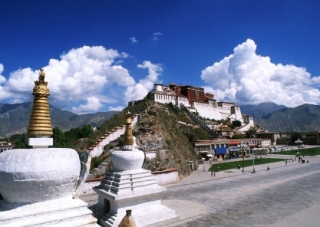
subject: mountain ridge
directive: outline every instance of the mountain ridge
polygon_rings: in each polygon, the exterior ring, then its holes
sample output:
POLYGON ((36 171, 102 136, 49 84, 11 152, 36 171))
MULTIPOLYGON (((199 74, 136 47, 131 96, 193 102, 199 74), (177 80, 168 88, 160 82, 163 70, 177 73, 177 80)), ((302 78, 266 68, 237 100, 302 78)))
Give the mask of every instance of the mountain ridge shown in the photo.
POLYGON ((282 132, 292 132, 296 131, 300 132, 309 131, 320 131, 320 106, 312 104, 303 104, 299 106, 295 107, 288 107, 270 102, 266 103, 261 103, 258 105, 246 105, 242 110, 242 106, 240 106, 241 110, 243 114, 247 114, 253 116, 255 123, 269 131, 282 132), (270 109, 266 109, 267 106, 270 109))
MULTIPOLYGON (((31 102, 24 102, 26 103, 14 104, 4 104, 0 103, 0 136, 4 137, 8 137, 15 134, 25 133, 27 130, 32 104, 31 102)), ((82 126, 88 124, 94 127, 99 126, 116 114, 120 111, 99 112, 92 114, 88 114, 78 115, 66 110, 62 110, 50 105, 50 110, 52 125, 54 127, 59 127, 62 131, 66 131, 70 129, 82 126)))
MULTIPOLYGON (((305 104, 292 108, 270 102, 265 102, 257 105, 246 105, 240 106, 242 114, 247 114, 253 116, 255 123, 269 131, 289 132, 298 131, 320 131, 320 105, 305 104)), ((6 104, 0 103, 0 136, 5 137, 9 137, 10 135, 23 133, 27 131, 30 113, 32 106, 32 102, 24 102, 26 103, 14 104, 6 104)), ((99 112, 92 114, 77 115, 69 111, 63 110, 50 105, 50 109, 52 124, 53 127, 57 126, 63 131, 82 126, 88 124, 94 127, 100 126, 114 115, 119 113, 119 111, 99 112)))

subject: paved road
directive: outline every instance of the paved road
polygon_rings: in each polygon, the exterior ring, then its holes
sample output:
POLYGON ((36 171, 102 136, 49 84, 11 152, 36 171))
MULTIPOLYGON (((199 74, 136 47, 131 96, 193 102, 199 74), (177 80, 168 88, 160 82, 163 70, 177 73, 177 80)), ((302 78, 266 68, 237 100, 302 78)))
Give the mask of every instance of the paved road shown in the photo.
MULTIPOLYGON (((306 160, 310 160, 309 164, 289 161, 286 165, 284 161, 269 164, 271 171, 266 171, 267 165, 259 165, 255 166, 257 173, 251 174, 252 167, 245 167, 245 174, 238 170, 219 172, 214 177, 208 172, 203 172, 201 167, 189 176, 178 183, 166 185, 167 190, 162 196, 162 203, 167 206, 175 210, 180 217, 180 221, 170 226, 181 226, 192 227, 213 226, 240 227, 244 226, 265 227, 318 227, 320 222, 320 157, 305 157, 306 160)), ((97 195, 84 197, 83 199, 91 204, 97 203, 97 195)), ((282 158, 290 158, 287 155, 282 158)), ((206 164, 206 170, 210 165, 206 164)))
POLYGON ((280 168, 272 168, 268 172, 261 166, 259 171, 254 174, 249 173, 245 174, 236 173, 237 176, 226 177, 213 180, 208 180, 210 177, 208 173, 196 173, 195 176, 199 179, 202 174, 206 180, 195 184, 190 181, 188 184, 170 185, 167 191, 163 194, 162 199, 167 206, 176 209, 177 213, 183 216, 182 221, 171 226, 200 226, 255 226, 259 227, 266 226, 270 227, 273 226, 280 227, 287 226, 320 227, 320 158, 308 158, 310 160, 310 164, 288 163, 287 167, 284 163, 278 163, 280 168), (190 210, 189 219, 188 216, 188 210, 190 210))

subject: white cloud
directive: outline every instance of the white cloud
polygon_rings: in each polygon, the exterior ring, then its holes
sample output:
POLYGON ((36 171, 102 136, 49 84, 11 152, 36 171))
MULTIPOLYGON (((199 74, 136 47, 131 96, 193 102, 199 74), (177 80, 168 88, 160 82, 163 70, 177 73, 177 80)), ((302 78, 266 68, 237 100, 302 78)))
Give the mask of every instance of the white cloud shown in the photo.
POLYGON ((6 78, 5 77, 1 75, 4 69, 3 64, 0 64, 0 85, 6 82, 6 78))
MULTIPOLYGON (((128 70, 119 65, 115 62, 130 56, 124 52, 120 53, 112 49, 107 49, 101 46, 82 46, 84 47, 74 49, 62 54, 59 59, 50 59, 48 65, 44 67, 46 74, 46 79, 49 83, 50 94, 50 100, 56 107, 64 109, 73 109, 78 112, 93 111, 93 112, 104 105, 101 103, 112 103, 119 102, 118 92, 112 92, 116 89, 123 91, 127 86, 133 86, 135 83, 134 78, 130 76, 128 70), (89 102, 76 108, 75 103, 82 103, 89 102), (99 99, 99 103, 94 99, 91 97, 95 97, 99 99)), ((39 70, 33 70, 30 68, 23 68, 15 71, 10 74, 7 80, 2 76, 0 76, 0 100, 9 103, 16 103, 28 101, 32 100, 32 89, 35 81, 38 77, 39 70)), ((3 66, 1 63, 0 68, 0 75, 3 70, 3 66)))
POLYGON ((285 65, 272 63, 269 57, 260 56, 256 54, 256 50, 257 46, 253 40, 249 39, 247 41, 234 48, 234 53, 224 58, 219 62, 215 63, 211 66, 206 67, 201 74, 201 79, 208 85, 206 91, 212 92, 217 100, 233 101, 239 104, 256 104, 267 101, 270 101, 291 107, 307 103, 311 103, 315 104, 319 102, 320 91, 314 87, 320 83, 320 77, 313 77, 307 72, 305 68, 299 67, 292 65, 285 65))
POLYGON ((130 43, 138 43, 138 41, 135 37, 131 37, 129 40, 132 42, 130 43))
POLYGON ((156 32, 152 35, 157 36, 161 36, 163 34, 160 32, 156 32))
POLYGON ((153 36, 152 40, 156 41, 160 38, 158 37, 164 35, 160 32, 156 32, 152 34, 154 35, 153 36))
POLYGON ((75 113, 81 114, 85 114, 89 113, 96 112, 102 107, 102 105, 99 100, 99 99, 93 96, 87 98, 87 102, 86 104, 82 104, 78 107, 73 107, 72 110, 75 113))
POLYGON ((144 61, 143 63, 138 65, 137 67, 140 68, 144 69, 148 69, 148 75, 146 78, 139 80, 139 82, 132 86, 130 86, 126 89, 125 94, 125 99, 124 99, 126 103, 133 100, 138 100, 144 98, 147 94, 152 88, 154 83, 158 81, 158 77, 162 71, 162 68, 160 64, 154 64, 149 61, 144 61))
POLYGON ((109 109, 109 111, 121 111, 126 107, 120 106, 114 107, 110 106, 109 109))
MULTIPOLYGON (((148 75, 137 82, 130 75, 128 70, 116 62, 118 62, 130 56, 124 52, 120 53, 116 50, 112 49, 107 49, 101 46, 82 46, 84 47, 72 49, 67 52, 62 54, 59 59, 50 59, 48 65, 43 67, 46 73, 46 78, 50 91, 49 101, 53 106, 63 109, 67 109, 79 114, 92 113, 103 110, 122 110, 129 101, 142 99, 152 88, 154 83, 158 81, 158 77, 162 71, 161 64, 154 64, 149 61, 145 61, 137 65, 138 68, 148 70, 148 75), (108 104, 113 104, 109 108, 108 104)), ((0 101, 7 103, 19 103, 32 100, 32 90, 34 86, 34 81, 38 79, 39 71, 28 68, 19 69, 11 73, 7 79, 1 75, 4 67, 0 63, 0 101)))

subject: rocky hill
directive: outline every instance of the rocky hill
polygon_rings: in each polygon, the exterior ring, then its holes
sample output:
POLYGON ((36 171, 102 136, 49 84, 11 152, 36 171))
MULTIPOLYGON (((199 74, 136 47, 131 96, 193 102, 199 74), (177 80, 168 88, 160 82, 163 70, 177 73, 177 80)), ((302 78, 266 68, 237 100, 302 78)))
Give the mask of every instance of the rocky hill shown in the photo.
MULTIPOLYGON (((27 131, 32 104, 30 101, 25 103, 17 104, 0 104, 0 137, 7 137, 14 134, 23 133, 27 131)), ((114 115, 118 113, 118 111, 100 112, 94 114, 90 114, 78 115, 68 111, 61 110, 50 105, 50 110, 52 122, 53 127, 57 126, 63 131, 78 127, 86 124, 90 124, 93 128, 99 126, 114 115)))
MULTIPOLYGON (((75 148, 78 151, 84 151, 87 147, 92 145, 103 135, 115 127, 123 125, 125 121, 125 112, 130 111, 133 115, 140 114, 140 119, 133 133, 137 139, 137 143, 140 148, 145 151, 152 151, 157 153, 157 157, 154 161, 149 163, 149 168, 152 170, 162 170, 172 166, 177 169, 182 176, 190 173, 189 161, 193 161, 197 167, 197 156, 194 150, 193 144, 189 141, 196 139, 207 139, 211 136, 203 130, 188 117, 187 113, 177 107, 156 103, 150 100, 143 100, 127 108, 100 126, 98 131, 94 132, 90 137, 80 141, 75 148)), ((107 145, 104 149, 106 153, 115 146, 113 145, 107 145)), ((120 146, 122 143, 122 138, 117 142, 116 146, 120 146)))
POLYGON ((270 131, 288 132, 292 132, 296 131, 298 132, 311 131, 320 131, 320 106, 318 105, 306 104, 293 108, 282 106, 277 105, 273 103, 262 103, 256 106, 241 106, 241 110, 243 114, 248 114, 253 116, 255 123, 266 129, 270 131))

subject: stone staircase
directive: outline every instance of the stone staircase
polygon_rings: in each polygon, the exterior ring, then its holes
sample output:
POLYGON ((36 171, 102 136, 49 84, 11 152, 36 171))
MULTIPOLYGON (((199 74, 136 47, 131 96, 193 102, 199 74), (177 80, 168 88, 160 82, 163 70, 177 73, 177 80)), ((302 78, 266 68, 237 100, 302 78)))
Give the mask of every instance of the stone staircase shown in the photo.
MULTIPOLYGON (((122 125, 124 126, 114 128, 103 136, 96 142, 94 146, 90 147, 89 150, 91 157, 97 157, 101 155, 103 153, 104 149, 105 146, 118 139, 125 133, 125 125, 122 125)), ((131 127, 134 129, 139 120, 140 116, 140 115, 136 114, 133 118, 131 127)))
POLYGON ((52 200, 31 204, 25 205, 15 208, 16 210, 15 214, 10 213, 6 212, 0 212, 0 226, 7 227, 29 227, 33 226, 60 227, 71 227, 88 226, 97 227, 97 219, 92 216, 92 211, 87 208, 87 203, 80 200, 68 199, 59 199, 57 200, 52 200), (64 204, 62 209, 61 204, 64 204))

